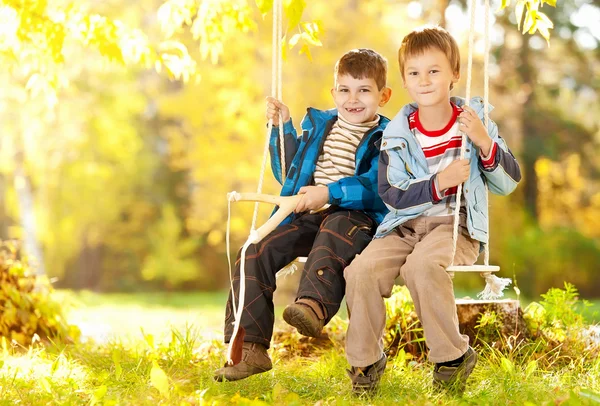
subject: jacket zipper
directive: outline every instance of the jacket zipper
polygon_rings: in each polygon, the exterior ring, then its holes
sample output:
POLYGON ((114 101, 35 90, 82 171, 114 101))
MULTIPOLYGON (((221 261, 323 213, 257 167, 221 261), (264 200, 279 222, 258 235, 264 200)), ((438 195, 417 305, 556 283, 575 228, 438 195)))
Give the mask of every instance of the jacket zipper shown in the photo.
POLYGON ((364 142, 367 142, 372 136, 375 132, 380 131, 380 126, 378 123, 378 125, 374 127, 365 134, 359 143, 356 149, 355 154, 355 174, 356 174, 359 168, 359 164, 362 162, 359 161, 358 154, 360 149, 364 142))
MULTIPOLYGON (((295 180, 292 189, 292 194, 296 188, 301 172, 301 169, 304 162, 304 158, 310 146, 314 139, 314 136, 310 138, 305 146, 301 156, 300 161, 296 170, 298 175, 295 180)), ((328 134, 332 127, 336 119, 334 118, 328 121, 326 125, 324 134, 328 134)), ((307 110, 307 114, 311 122, 314 131, 316 128, 314 120, 311 113, 309 108, 309 110, 307 110)), ((317 160, 320 155, 326 136, 323 136, 319 149, 319 153, 317 156, 317 160)))

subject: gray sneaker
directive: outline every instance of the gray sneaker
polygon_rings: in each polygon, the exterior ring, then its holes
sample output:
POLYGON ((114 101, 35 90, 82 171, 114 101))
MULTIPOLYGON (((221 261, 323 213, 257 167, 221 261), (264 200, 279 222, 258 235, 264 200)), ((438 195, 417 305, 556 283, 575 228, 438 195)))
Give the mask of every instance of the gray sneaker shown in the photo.
POLYGON ((434 369, 433 378, 433 384, 435 388, 448 390, 456 394, 462 394, 465 389, 467 380, 475 367, 478 359, 477 354, 470 346, 465 354, 463 362, 459 365, 455 367, 441 366, 436 365, 434 369))
POLYGON ((375 391, 385 370, 387 362, 387 358, 385 353, 380 360, 373 364, 365 371, 361 371, 356 367, 351 367, 351 369, 347 371, 352 383, 352 390, 355 395, 369 394, 375 391))
POLYGON ((237 364, 233 366, 225 366, 215 371, 214 378, 217 381, 233 381, 243 379, 255 374, 265 372, 272 369, 272 363, 265 346, 258 343, 244 342, 243 347, 242 360, 237 364))

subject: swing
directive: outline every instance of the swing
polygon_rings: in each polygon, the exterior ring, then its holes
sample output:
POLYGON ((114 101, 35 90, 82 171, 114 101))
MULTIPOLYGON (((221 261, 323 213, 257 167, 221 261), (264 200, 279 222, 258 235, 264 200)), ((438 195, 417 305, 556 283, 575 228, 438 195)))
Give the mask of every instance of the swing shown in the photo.
MULTIPOLYGON (((484 290, 478 294, 479 298, 485 300, 493 300, 503 296, 503 291, 512 281, 507 278, 499 278, 493 274, 501 269, 499 266, 489 265, 489 238, 487 244, 485 244, 484 261, 483 265, 458 266, 454 264, 458 237, 459 217, 460 204, 456 204, 454 215, 453 234, 452 261, 446 270, 452 278, 455 272, 479 272, 486 282, 486 286, 484 290)), ((485 29, 484 36, 485 40, 484 59, 484 118, 486 130, 488 129, 489 125, 488 101, 489 97, 489 79, 488 75, 490 44, 489 24, 490 16, 490 7, 489 0, 485 0, 485 29)), ((466 86, 465 105, 469 107, 470 99, 472 73, 474 32, 476 4, 476 0, 470 0, 469 4, 470 14, 470 23, 469 36, 467 81, 466 86)), ((464 159, 467 137, 465 133, 461 131, 461 142, 460 155, 459 159, 464 159)), ((457 187, 456 202, 461 202, 462 188, 462 183, 457 187)), ((489 194, 487 182, 484 182, 486 193, 486 204, 489 204, 489 194)), ((489 214, 487 220, 487 228, 489 234, 489 214)))
MULTIPOLYGON (((245 332, 241 324, 241 317, 244 306, 245 288, 245 261, 246 251, 249 245, 258 243, 292 212, 302 196, 280 196, 261 194, 273 120, 269 119, 259 181, 256 193, 242 193, 232 192, 228 194, 228 220, 226 236, 226 245, 232 296, 232 303, 235 322, 228 349, 226 365, 231 366, 238 364, 242 358, 242 348, 245 332), (254 212, 249 237, 241 249, 240 286, 237 306, 234 293, 231 266, 229 234, 230 230, 229 223, 232 202, 249 201, 255 202, 254 212), (274 204, 280 207, 275 213, 260 229, 255 229, 259 202, 274 204)), ((511 281, 507 278, 498 278, 493 273, 499 271, 499 266, 489 265, 489 243, 485 245, 484 265, 458 266, 453 264, 458 236, 459 214, 459 205, 457 205, 454 216, 452 262, 445 270, 453 277, 455 272, 479 272, 486 281, 486 287, 478 296, 485 300, 496 299, 503 295, 502 291, 511 281)), ((282 99, 282 61, 281 48, 282 26, 282 0, 273 0, 272 66, 272 97, 282 99)), ((489 37, 489 0, 485 0, 486 22, 485 27, 484 80, 484 104, 486 129, 489 122, 488 111, 488 96, 489 84, 488 71, 490 42, 489 37)), ((471 19, 469 37, 468 70, 466 92, 466 105, 469 105, 471 81, 473 37, 475 18, 475 0, 470 0, 471 19)), ((282 180, 286 179, 283 121, 280 112, 279 123, 280 160, 282 168, 282 180)), ((306 262, 306 257, 299 257, 277 273, 277 277, 296 271, 301 264, 306 262)), ((461 133, 462 139, 460 154, 460 159, 464 158, 466 134, 461 133)), ((458 185, 456 201, 460 202, 462 191, 462 185, 458 185)), ((486 184, 486 201, 488 201, 488 193, 486 184)))
MULTIPOLYGON (((302 196, 278 196, 261 194, 268 152, 270 136, 273 128, 273 118, 268 123, 260 175, 256 193, 242 193, 232 192, 228 194, 228 221, 226 235, 226 245, 232 296, 232 303, 235 323, 228 349, 226 365, 231 366, 238 364, 242 358, 242 346, 244 341, 245 331, 241 324, 241 316, 244 308, 245 290, 245 263, 246 251, 249 245, 258 243, 292 212, 302 196), (233 279, 231 271, 230 244, 230 226, 229 222, 231 211, 231 203, 239 201, 251 201, 255 202, 253 217, 249 237, 242 247, 241 254, 239 295, 237 306, 233 286, 233 279), (280 207, 277 211, 260 229, 255 229, 259 202, 275 204, 280 207)), ((271 96, 281 100, 282 96, 282 26, 283 4, 282 0, 273 0, 273 9, 272 52, 272 77, 271 96)), ((282 114, 279 112, 279 135, 282 184, 286 177, 284 139, 282 114)))

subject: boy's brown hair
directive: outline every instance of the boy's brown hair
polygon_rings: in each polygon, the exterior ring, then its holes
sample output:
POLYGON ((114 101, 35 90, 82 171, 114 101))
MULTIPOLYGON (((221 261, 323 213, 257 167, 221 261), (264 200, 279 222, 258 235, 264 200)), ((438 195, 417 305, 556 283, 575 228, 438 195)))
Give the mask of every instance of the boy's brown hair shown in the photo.
POLYGON ((438 26, 425 26, 414 30, 404 37, 398 52, 398 58, 401 74, 404 80, 405 61, 410 57, 423 54, 427 49, 434 48, 438 49, 444 53, 447 57, 454 74, 460 74, 460 51, 455 39, 443 28, 438 26))
POLYGON ((337 77, 341 75, 349 75, 356 79, 374 78, 379 91, 386 86, 387 76, 387 60, 378 53, 370 49, 361 48, 349 51, 342 56, 336 63, 334 73, 334 81, 337 81, 337 77))

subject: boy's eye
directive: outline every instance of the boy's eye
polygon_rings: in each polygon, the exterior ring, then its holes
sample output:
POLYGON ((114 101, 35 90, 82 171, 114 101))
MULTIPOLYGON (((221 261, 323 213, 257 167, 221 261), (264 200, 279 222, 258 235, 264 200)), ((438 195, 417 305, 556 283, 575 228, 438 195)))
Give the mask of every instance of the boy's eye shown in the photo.
POLYGON ((409 72, 408 75, 410 76, 414 76, 418 75, 418 72, 409 72))
POLYGON ((344 88, 340 89, 337 90, 340 92, 348 92, 348 89, 344 88))
POLYGON ((365 88, 366 89, 360 89, 360 92, 370 92, 370 90, 365 88))
POLYGON ((437 73, 440 71, 438 70, 434 70, 436 69, 430 71, 430 73, 434 74, 432 73, 437 73))

